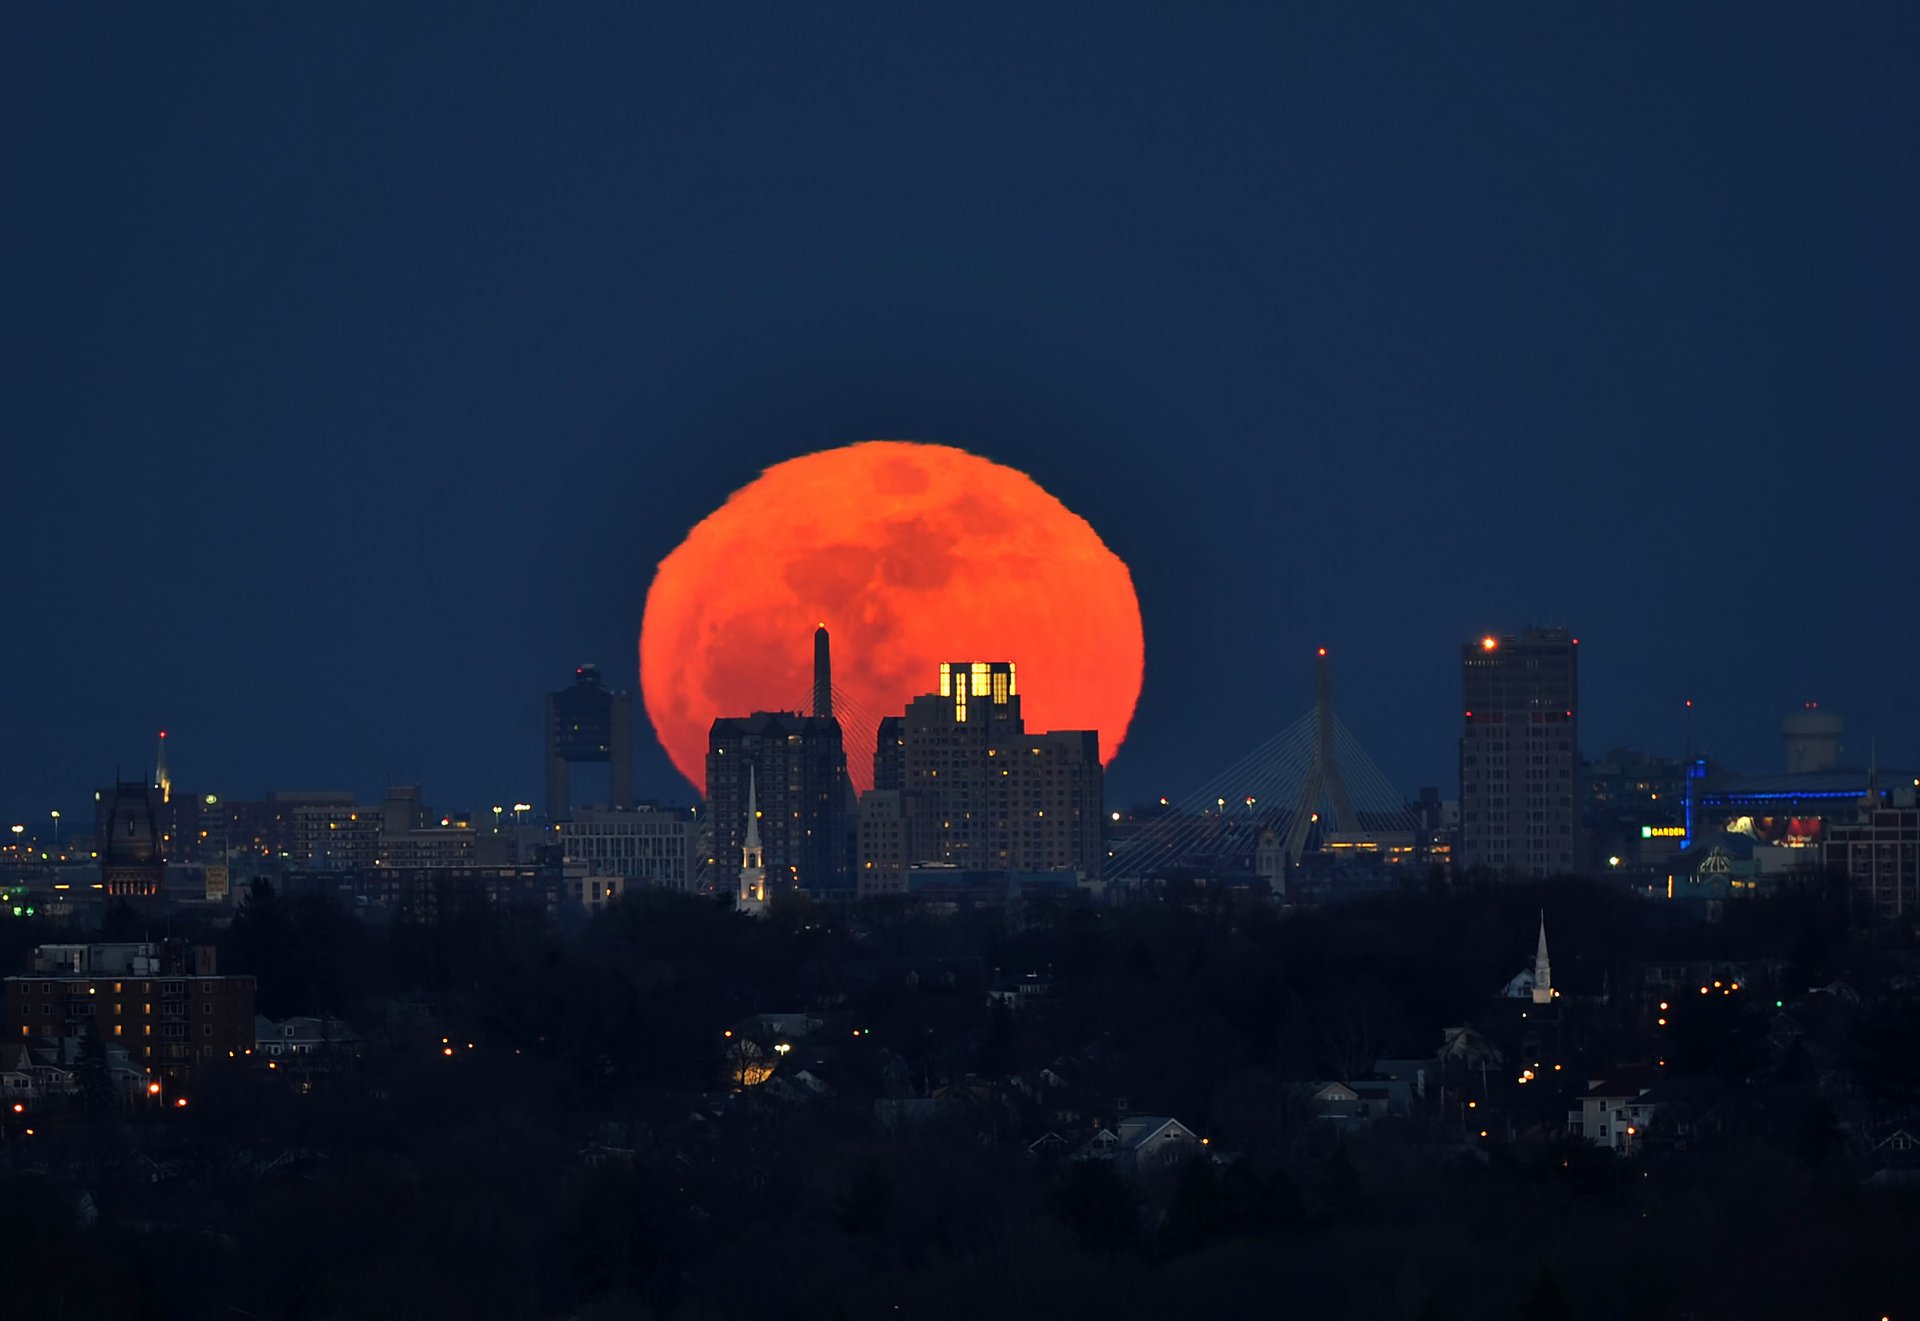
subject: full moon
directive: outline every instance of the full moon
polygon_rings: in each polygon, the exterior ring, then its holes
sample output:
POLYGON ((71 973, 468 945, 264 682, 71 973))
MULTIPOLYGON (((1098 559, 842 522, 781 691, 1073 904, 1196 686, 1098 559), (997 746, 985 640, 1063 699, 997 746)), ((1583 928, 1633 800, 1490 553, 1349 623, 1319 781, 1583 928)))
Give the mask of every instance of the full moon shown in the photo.
POLYGON ((901 441, 870 441, 799 457, 771 467, 698 524, 660 565, 647 597, 639 644, 640 681, 649 720, 678 770, 704 792, 708 733, 715 717, 808 708, 815 626, 830 629, 836 713, 846 731, 849 772, 861 790, 872 785, 873 723, 936 688, 942 661, 1013 661, 1027 729, 1097 729, 1108 761, 1125 738, 1142 683, 1145 642, 1129 569, 1088 524, 1024 473, 952 447, 901 441))

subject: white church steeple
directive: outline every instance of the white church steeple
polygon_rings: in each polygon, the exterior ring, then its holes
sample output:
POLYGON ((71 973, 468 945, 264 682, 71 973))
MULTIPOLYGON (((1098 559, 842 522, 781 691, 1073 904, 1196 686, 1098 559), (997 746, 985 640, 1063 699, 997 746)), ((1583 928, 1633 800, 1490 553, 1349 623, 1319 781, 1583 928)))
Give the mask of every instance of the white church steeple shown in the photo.
POLYGON ((1543 913, 1542 911, 1533 974, 1532 1001, 1537 1005, 1550 1004, 1553 998, 1549 953, 1543 913))
POLYGON ((754 768, 749 763, 749 787, 739 880, 737 908, 758 915, 765 915, 766 887, 763 849, 758 826, 759 816, 754 768))

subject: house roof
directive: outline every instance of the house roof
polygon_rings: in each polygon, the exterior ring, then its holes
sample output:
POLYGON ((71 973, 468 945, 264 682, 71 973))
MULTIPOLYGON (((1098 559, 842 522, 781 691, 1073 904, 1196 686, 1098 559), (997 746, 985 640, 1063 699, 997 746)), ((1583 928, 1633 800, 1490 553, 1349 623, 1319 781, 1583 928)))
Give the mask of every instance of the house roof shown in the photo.
POLYGON ((1587 1090, 1582 1098, 1600 1099, 1637 1097, 1652 1088, 1663 1076, 1659 1067, 1651 1065, 1632 1065, 1613 1068, 1601 1075, 1589 1077, 1587 1090))
POLYGON ((1122 1150, 1136 1150, 1161 1137, 1182 1137, 1196 1141, 1198 1136, 1176 1119, 1163 1116, 1134 1116, 1119 1123, 1117 1136, 1122 1150))

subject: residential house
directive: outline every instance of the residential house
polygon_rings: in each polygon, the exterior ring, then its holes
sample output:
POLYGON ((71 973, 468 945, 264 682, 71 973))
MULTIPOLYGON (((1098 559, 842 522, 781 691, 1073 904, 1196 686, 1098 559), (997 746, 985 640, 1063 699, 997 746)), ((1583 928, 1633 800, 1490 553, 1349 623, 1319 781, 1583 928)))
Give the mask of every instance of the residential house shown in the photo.
POLYGON ((1594 1144, 1622 1154, 1630 1153, 1658 1107, 1658 1100, 1647 1095, 1661 1079, 1661 1071, 1651 1064, 1618 1067, 1605 1074, 1588 1078, 1586 1092, 1580 1097, 1580 1109, 1568 1113, 1568 1131, 1594 1144))
POLYGON ((359 1037, 339 1019, 295 1016, 276 1022, 261 1016, 255 1016, 255 1055, 272 1059, 358 1053, 359 1037))
POLYGON ((1116 1140, 1112 1153, 1117 1168, 1125 1173, 1138 1175, 1179 1165, 1196 1156, 1204 1155, 1207 1142, 1178 1120, 1163 1116, 1134 1116, 1121 1121, 1114 1132, 1116 1140))

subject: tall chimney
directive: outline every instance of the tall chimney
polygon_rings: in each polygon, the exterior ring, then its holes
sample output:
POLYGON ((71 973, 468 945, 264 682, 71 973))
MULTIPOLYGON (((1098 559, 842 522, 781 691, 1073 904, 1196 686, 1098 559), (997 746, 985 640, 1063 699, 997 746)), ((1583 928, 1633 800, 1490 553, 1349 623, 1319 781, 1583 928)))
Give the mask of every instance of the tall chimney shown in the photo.
POLYGON ((817 627, 814 639, 814 657, 812 715, 816 717, 827 717, 833 714, 830 651, 830 644, 828 631, 823 623, 817 627))

